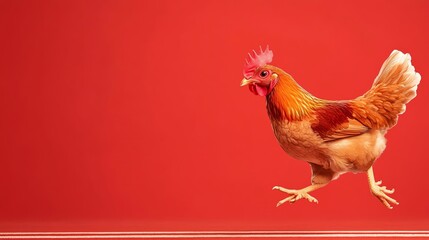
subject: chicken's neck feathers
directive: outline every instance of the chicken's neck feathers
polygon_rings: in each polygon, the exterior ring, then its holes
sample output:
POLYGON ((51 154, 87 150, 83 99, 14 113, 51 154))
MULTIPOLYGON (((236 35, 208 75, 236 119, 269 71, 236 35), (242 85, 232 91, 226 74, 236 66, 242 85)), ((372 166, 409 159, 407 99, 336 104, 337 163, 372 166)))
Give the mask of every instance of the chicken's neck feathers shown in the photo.
POLYGON ((304 119, 308 116, 319 106, 323 105, 324 100, 318 98, 314 96, 301 87, 290 75, 285 73, 281 75, 277 84, 274 88, 272 92, 266 97, 267 103, 267 110, 271 120, 282 121, 286 120, 289 121, 300 121, 304 119))

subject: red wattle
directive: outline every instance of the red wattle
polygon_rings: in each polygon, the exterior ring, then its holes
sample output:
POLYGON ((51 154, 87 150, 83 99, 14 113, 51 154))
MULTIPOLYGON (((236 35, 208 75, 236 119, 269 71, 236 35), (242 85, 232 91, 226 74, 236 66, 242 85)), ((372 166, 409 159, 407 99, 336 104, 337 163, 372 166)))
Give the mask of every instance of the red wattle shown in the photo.
POLYGON ((266 96, 268 93, 268 89, 265 87, 257 85, 255 85, 256 91, 259 96, 266 96))
POLYGON ((256 92, 256 90, 255 86, 256 85, 252 84, 248 86, 250 91, 254 94, 257 95, 259 94, 256 92))
POLYGON ((273 82, 272 80, 268 86, 261 86, 257 84, 253 84, 249 85, 249 89, 253 94, 261 96, 267 96, 273 89, 277 83, 278 81, 278 79, 274 79, 273 82))
POLYGON ((250 85, 249 86, 250 91, 256 95, 262 96, 266 96, 268 93, 268 89, 265 87, 264 87, 254 84, 250 85))

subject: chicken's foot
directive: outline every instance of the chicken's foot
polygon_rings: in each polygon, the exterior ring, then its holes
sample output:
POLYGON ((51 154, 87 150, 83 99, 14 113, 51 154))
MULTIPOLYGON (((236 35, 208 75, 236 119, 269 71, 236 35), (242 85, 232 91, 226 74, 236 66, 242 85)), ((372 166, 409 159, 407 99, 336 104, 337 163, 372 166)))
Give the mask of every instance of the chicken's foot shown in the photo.
POLYGON ((277 203, 277 207, 285 203, 285 202, 294 203, 299 200, 302 199, 306 199, 310 202, 313 202, 318 203, 318 200, 309 194, 309 192, 313 191, 327 185, 327 183, 325 184, 314 184, 302 189, 297 190, 293 189, 288 189, 278 186, 273 187, 273 190, 278 190, 282 192, 284 192, 290 195, 277 203))
POLYGON ((376 182, 375 180, 374 173, 372 168, 373 167, 369 168, 367 172, 370 189, 372 194, 380 200, 387 208, 391 209, 394 208, 390 205, 393 204, 398 205, 399 203, 394 199, 388 196, 387 194, 393 194, 395 190, 393 189, 389 190, 386 186, 381 186, 382 181, 381 180, 376 182))

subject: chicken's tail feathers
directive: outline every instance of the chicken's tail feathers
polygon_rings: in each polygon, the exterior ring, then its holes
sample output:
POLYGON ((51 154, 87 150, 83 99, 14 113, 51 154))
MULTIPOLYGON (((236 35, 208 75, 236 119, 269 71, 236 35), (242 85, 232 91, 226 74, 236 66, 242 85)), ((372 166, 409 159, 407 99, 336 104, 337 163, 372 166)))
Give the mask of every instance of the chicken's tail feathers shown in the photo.
POLYGON ((412 93, 412 97, 407 98, 407 103, 415 97, 418 84, 420 83, 421 78, 420 74, 416 72, 414 67, 411 62, 411 56, 407 53, 405 54, 398 50, 393 50, 389 57, 385 61, 382 66, 378 75, 374 81, 373 88, 379 85, 384 86, 396 86, 412 93))
POLYGON ((358 98, 354 101, 356 108, 356 117, 369 126, 380 128, 390 128, 397 124, 397 120, 399 115, 405 112, 406 108, 406 104, 416 97, 417 93, 417 87, 420 82, 421 78, 420 74, 416 72, 414 67, 411 62, 411 56, 395 49, 386 60, 382 66, 378 75, 375 79, 373 84, 370 90, 362 96, 358 98))

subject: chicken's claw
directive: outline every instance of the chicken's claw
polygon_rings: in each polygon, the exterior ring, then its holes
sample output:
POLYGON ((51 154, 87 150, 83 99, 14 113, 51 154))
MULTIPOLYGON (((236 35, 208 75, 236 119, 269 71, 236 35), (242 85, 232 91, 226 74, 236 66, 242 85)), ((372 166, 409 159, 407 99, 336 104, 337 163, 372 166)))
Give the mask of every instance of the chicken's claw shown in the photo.
POLYGON ((398 205, 399 203, 394 199, 387 195, 388 194, 392 194, 396 190, 392 189, 388 190, 386 186, 381 186, 382 181, 379 181, 374 184, 370 184, 370 189, 372 194, 380 200, 387 208, 391 209, 394 208, 390 205, 393 204, 398 205))
POLYGON ((373 169, 371 166, 367 171, 370 188, 371 193, 380 200, 380 202, 384 205, 389 209, 390 209, 394 208, 390 205, 393 204, 398 205, 399 203, 394 199, 387 195, 388 194, 392 194, 396 190, 392 189, 388 190, 386 186, 381 186, 382 182, 381 180, 376 182, 374 179, 375 179, 373 169))
POLYGON ((309 194, 308 193, 308 192, 302 189, 301 190, 287 189, 279 186, 275 186, 274 188, 273 186, 273 190, 278 190, 282 192, 284 192, 290 195, 277 203, 277 207, 278 207, 286 202, 288 202, 292 204, 301 199, 306 199, 310 202, 313 202, 318 203, 318 200, 309 194))

